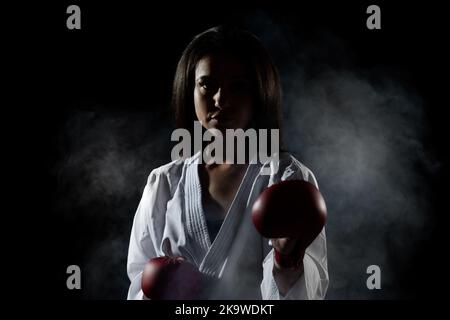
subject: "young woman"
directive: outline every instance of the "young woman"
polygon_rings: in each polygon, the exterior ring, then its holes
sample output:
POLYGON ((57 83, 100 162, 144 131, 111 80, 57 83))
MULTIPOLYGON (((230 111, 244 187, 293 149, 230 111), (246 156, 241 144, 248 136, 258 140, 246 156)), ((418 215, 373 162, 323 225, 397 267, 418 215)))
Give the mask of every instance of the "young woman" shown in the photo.
MULTIPOLYGON (((264 163, 237 164, 229 163, 204 163, 201 159, 202 152, 197 152, 194 156, 181 160, 177 160, 155 169, 150 174, 134 219, 129 248, 127 270, 131 282, 128 299, 142 299, 141 278, 145 264, 151 258, 164 256, 173 257, 181 256, 196 266, 201 273, 216 281, 205 298, 212 299, 324 299, 328 285, 326 242, 324 229, 306 250, 300 265, 287 268, 280 265, 274 257, 274 251, 288 254, 295 245, 296 238, 267 239, 262 237, 252 224, 251 213, 252 205, 264 189, 280 181, 293 179, 309 181, 317 187, 317 183, 312 172, 286 151, 264 163)), ((173 102, 178 127, 194 131, 194 121, 199 121, 204 129, 216 129, 224 133, 226 129, 281 129, 281 98, 280 81, 276 70, 267 52, 258 39, 249 32, 221 26, 206 31, 195 37, 185 50, 179 62, 174 81, 173 102)))

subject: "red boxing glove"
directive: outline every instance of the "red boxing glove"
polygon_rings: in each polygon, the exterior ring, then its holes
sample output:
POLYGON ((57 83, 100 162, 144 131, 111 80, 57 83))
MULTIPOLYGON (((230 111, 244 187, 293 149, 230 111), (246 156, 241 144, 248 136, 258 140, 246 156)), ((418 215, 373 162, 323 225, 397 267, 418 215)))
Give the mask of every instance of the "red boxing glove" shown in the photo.
POLYGON ((298 240, 297 244, 290 254, 285 255, 275 250, 275 258, 281 267, 296 267, 301 263, 305 250, 309 246, 322 230, 326 222, 327 212, 325 202, 319 190, 312 184, 306 181, 300 180, 287 180, 275 184, 263 191, 254 204, 252 210, 252 219, 255 226, 261 235, 267 238, 294 238, 298 240))
POLYGON ((200 293, 202 278, 201 274, 195 266, 181 257, 174 258, 165 256, 154 258, 148 261, 144 268, 141 281, 141 287, 144 294, 147 298, 154 300, 186 300, 197 299, 200 293))

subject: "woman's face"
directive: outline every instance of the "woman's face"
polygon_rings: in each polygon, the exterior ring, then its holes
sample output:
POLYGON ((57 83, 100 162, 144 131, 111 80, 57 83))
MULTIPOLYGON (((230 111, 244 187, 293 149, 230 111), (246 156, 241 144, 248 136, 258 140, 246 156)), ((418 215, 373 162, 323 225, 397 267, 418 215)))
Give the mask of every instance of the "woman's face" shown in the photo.
POLYGON ((198 62, 195 72, 194 102, 196 115, 204 128, 209 129, 214 128, 223 131, 226 129, 246 129, 249 125, 253 116, 254 103, 252 81, 251 83, 250 74, 245 65, 234 57, 227 55, 206 55, 198 62))

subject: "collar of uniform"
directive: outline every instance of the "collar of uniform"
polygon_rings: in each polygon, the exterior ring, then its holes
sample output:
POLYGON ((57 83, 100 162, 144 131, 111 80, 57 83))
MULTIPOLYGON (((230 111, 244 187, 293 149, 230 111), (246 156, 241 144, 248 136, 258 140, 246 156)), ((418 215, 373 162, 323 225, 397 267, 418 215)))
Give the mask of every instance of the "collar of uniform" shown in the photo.
POLYGON ((187 169, 187 179, 185 187, 186 197, 186 219, 188 232, 197 244, 197 253, 203 256, 200 266, 200 270, 207 275, 215 277, 219 277, 225 263, 228 251, 234 238, 242 217, 247 208, 247 200, 254 180, 260 169, 260 165, 256 165, 250 164, 248 167, 221 227, 213 243, 212 244, 207 230, 206 217, 202 205, 201 197, 202 193, 198 170, 200 157, 197 155, 192 163, 187 169))

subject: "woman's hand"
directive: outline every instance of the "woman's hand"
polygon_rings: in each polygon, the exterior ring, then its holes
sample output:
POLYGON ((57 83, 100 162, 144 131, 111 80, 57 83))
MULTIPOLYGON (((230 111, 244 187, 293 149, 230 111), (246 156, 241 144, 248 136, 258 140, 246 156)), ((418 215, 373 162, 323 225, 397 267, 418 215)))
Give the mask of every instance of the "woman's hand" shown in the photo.
POLYGON ((257 230, 263 237, 271 239, 274 250, 274 256, 273 275, 281 295, 285 295, 303 273, 303 259, 306 249, 320 233, 325 224, 327 213, 324 199, 318 189, 311 183, 301 180, 286 180, 274 184, 264 190, 253 204, 252 211, 252 220, 257 230))

